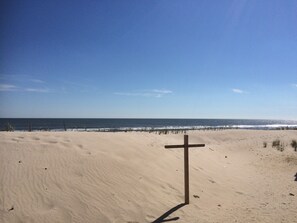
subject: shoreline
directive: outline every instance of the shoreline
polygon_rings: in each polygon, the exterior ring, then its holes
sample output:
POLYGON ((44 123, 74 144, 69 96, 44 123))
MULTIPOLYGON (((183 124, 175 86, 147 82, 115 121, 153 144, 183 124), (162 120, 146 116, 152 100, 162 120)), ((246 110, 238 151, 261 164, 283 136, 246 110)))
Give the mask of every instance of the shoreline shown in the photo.
POLYGON ((227 126, 212 126, 186 127, 188 126, 182 127, 145 127, 131 127, 109 128, 77 128, 55 129, 50 129, 44 128, 38 129, 24 130, 0 130, 0 132, 150 132, 148 133, 160 132, 162 133, 167 132, 164 134, 171 133, 176 133, 187 131, 208 131, 231 130, 265 130, 269 131, 288 130, 297 130, 297 125, 285 125, 281 126, 243 126, 239 127, 227 126))
POLYGON ((292 129, 297 130, 297 121, 287 120, 264 120, 242 119, 0 119, 0 125, 2 130, 33 131, 84 131, 105 132, 146 131, 150 132, 155 131, 159 131, 206 130, 235 129, 248 129, 279 130, 292 129))

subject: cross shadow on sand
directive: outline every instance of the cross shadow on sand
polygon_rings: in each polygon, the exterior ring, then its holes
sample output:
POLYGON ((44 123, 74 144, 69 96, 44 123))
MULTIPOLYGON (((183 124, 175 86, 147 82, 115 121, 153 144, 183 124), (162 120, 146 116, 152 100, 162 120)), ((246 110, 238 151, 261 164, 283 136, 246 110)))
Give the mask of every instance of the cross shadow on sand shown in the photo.
POLYGON ((182 207, 186 205, 185 203, 182 203, 172 208, 166 212, 158 218, 151 223, 160 223, 164 222, 175 221, 179 219, 179 217, 175 217, 166 219, 168 216, 182 207))
POLYGON ((295 175, 294 178, 295 176, 295 181, 297 181, 297 171, 295 175))

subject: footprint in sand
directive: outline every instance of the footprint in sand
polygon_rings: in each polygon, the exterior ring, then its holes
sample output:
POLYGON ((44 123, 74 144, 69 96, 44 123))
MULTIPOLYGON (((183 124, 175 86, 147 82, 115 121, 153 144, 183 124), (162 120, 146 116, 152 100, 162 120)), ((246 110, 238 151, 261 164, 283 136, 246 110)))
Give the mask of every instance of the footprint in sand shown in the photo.
POLYGON ((79 177, 83 177, 84 176, 82 171, 78 170, 76 170, 72 173, 75 173, 73 174, 79 177))
POLYGON ((91 153, 88 149, 84 148, 84 146, 80 144, 78 144, 77 147, 78 147, 83 151, 86 153, 84 154, 91 155, 91 153))
POLYGON ((48 143, 55 144, 59 142, 56 141, 48 141, 48 143))
POLYGON ((157 218, 151 215, 146 215, 146 220, 150 222, 154 221, 154 220, 157 218))
POLYGON ((54 203, 50 200, 48 199, 46 199, 41 203, 39 208, 43 211, 46 212, 50 211, 55 208, 55 207, 54 203))
POLYGON ((214 183, 216 183, 214 180, 210 179, 209 178, 209 182, 214 183))

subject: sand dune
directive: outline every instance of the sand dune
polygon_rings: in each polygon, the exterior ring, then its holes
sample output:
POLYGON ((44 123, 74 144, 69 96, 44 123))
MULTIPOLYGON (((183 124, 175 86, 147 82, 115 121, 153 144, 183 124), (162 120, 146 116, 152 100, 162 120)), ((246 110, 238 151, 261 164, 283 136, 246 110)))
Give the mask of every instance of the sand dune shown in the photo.
POLYGON ((190 205, 183 206, 183 149, 165 150, 164 144, 183 144, 183 134, 160 135, 153 133, 143 133, 139 132, 127 133, 63 132, 0 132, 0 222, 111 222, 124 223, 163 222, 168 219, 173 222, 297 222, 297 180, 294 176, 297 172, 297 154, 290 145, 292 139, 297 139, 297 131, 223 130, 225 131, 195 131, 189 132, 190 143, 206 143, 206 148, 190 148, 190 205), (285 144, 285 149, 282 153, 271 146, 274 139, 279 139, 285 144), (263 148, 263 142, 267 142, 267 148, 263 148))

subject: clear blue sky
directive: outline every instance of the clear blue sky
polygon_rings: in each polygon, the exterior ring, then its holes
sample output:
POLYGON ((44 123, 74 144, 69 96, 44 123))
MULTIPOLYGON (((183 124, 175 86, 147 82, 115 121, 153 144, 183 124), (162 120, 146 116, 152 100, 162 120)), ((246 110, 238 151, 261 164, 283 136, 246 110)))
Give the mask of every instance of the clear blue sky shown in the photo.
POLYGON ((291 0, 178 0, 158 0, 78 1, 2 0, 0 4, 0 117, 85 117, 104 118, 108 117, 155 118, 250 118, 297 119, 297 0, 291 0))

